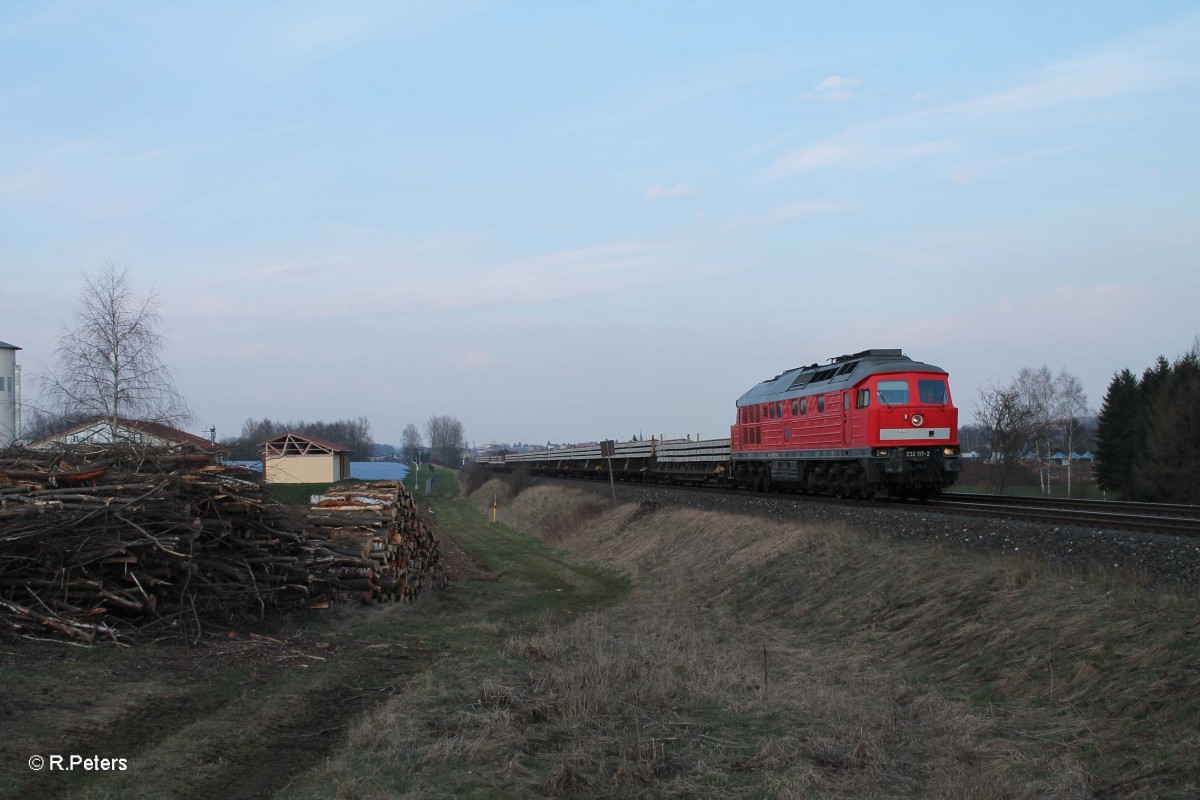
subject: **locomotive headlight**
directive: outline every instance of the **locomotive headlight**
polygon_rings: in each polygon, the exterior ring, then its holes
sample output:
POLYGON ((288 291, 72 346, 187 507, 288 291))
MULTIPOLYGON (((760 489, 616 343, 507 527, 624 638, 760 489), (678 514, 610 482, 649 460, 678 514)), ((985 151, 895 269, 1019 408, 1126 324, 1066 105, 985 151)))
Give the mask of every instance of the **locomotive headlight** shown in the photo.
POLYGON ((955 456, 959 455, 959 447, 945 447, 943 451, 945 456, 955 456))
POLYGON ((888 448, 875 448, 873 451, 873 456, 878 457, 886 457, 890 454, 888 448))

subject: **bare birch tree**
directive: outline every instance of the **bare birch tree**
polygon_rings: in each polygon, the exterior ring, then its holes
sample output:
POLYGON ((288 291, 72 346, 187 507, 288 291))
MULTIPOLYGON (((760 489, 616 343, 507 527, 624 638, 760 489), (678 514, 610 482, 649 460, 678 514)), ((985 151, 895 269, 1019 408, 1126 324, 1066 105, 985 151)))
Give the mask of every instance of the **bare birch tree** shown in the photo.
POLYGON ((1066 494, 1069 499, 1072 495, 1072 480, 1073 450, 1080 422, 1080 418, 1090 413, 1082 384, 1078 378, 1069 372, 1064 367, 1054 380, 1055 412, 1060 424, 1063 428, 1063 441, 1067 458, 1066 487, 1066 494))
POLYGON ((101 418, 107 421, 115 440, 121 418, 129 418, 178 425, 192 417, 175 387, 169 369, 161 359, 164 342, 157 302, 152 293, 142 296, 135 292, 127 270, 109 262, 95 276, 85 276, 86 285, 80 296, 74 324, 61 335, 56 353, 57 372, 46 379, 46 390, 56 410, 64 416, 101 418))
POLYGON ((1049 460, 1051 441, 1055 419, 1055 385, 1053 376, 1047 365, 1036 369, 1022 367, 1015 380, 1014 385, 1029 416, 1030 428, 1030 440, 1039 468, 1039 478, 1042 494, 1047 496, 1050 492, 1049 460))

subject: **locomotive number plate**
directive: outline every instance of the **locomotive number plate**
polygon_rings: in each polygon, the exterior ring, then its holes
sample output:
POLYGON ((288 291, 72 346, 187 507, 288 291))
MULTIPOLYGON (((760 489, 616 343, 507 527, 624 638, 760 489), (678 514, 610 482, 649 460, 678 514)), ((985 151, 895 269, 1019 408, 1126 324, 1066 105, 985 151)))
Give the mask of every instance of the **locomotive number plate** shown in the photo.
POLYGON ((931 452, 927 450, 916 450, 910 449, 905 451, 906 458, 928 458, 931 452))

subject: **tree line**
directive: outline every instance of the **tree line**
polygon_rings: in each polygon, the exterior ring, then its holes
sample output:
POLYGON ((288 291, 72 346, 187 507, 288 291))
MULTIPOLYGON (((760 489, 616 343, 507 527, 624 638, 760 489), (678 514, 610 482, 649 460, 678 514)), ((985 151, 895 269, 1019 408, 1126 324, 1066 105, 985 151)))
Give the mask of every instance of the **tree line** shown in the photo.
POLYGON ((1189 351, 1171 363, 1162 355, 1138 377, 1128 367, 1115 374, 1107 389, 1098 419, 1096 477, 1101 487, 1124 498, 1153 502, 1200 503, 1200 337, 1196 337, 1189 351))
POLYGON ((313 421, 284 422, 265 418, 260 420, 248 419, 244 422, 240 436, 221 439, 221 444, 229 450, 231 460, 256 460, 262 457, 262 442, 288 432, 317 437, 349 448, 351 461, 366 461, 372 456, 373 442, 369 421, 365 416, 360 418, 331 421, 313 421))
POLYGON ((425 438, 415 424, 409 422, 403 430, 400 447, 389 445, 375 445, 375 452, 380 455, 407 463, 433 460, 443 464, 452 465, 458 464, 465 444, 465 436, 462 423, 453 416, 432 416, 426 423, 426 435, 430 443, 429 447, 425 447, 425 438))

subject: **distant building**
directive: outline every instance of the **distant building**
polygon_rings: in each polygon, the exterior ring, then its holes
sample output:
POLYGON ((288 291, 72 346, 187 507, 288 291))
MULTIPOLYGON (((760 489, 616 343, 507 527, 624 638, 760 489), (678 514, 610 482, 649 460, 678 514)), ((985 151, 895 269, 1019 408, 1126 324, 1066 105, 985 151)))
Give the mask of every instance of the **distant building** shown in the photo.
POLYGON ((15 441, 17 434, 19 380, 15 358, 19 347, 0 340, 0 448, 8 447, 15 441))
POLYGON ((264 481, 271 483, 322 483, 339 481, 350 477, 350 448, 318 437, 292 432, 287 432, 261 443, 264 481))
POLYGON ((156 422, 118 418, 115 429, 108 418, 96 417, 78 424, 45 438, 30 443, 29 447, 33 449, 50 449, 56 447, 86 444, 129 444, 152 448, 169 448, 190 447, 213 453, 221 452, 223 448, 202 437, 156 422))

